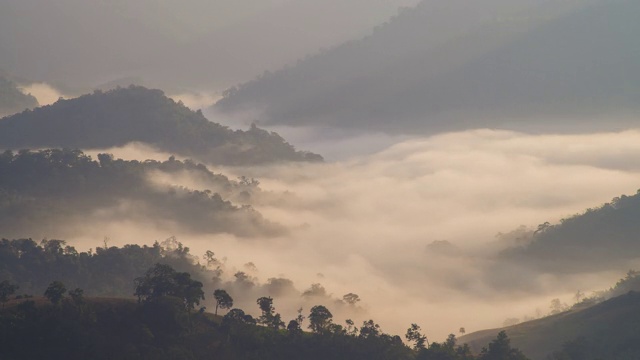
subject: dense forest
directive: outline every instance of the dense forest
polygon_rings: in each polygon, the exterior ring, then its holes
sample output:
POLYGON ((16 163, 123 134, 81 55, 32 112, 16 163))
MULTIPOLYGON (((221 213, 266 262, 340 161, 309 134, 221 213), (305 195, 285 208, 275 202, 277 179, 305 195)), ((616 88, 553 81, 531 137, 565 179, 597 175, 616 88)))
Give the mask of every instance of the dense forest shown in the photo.
POLYGON ((233 181, 222 175, 213 173, 205 166, 188 160, 183 162, 171 158, 162 162, 149 160, 141 162, 115 159, 110 154, 100 154, 97 161, 78 150, 53 150, 36 151, 23 150, 16 153, 9 151, 0 154, 0 225, 5 235, 19 237, 25 235, 42 238, 50 234, 57 236, 73 234, 78 227, 109 221, 133 219, 139 222, 150 221, 170 229, 174 226, 196 233, 229 233, 241 236, 267 236, 281 234, 285 229, 266 220, 250 206, 252 196, 260 192, 256 180, 243 178, 233 181), (155 183, 151 180, 161 175, 172 176, 182 175, 201 180, 209 190, 193 190, 168 183, 155 183))
POLYGON ((29 108, 34 108, 38 106, 38 102, 33 96, 22 93, 17 87, 15 83, 2 76, 0 71, 0 118, 4 116, 15 114, 29 108))
MULTIPOLYGON (((426 133, 488 127, 527 129, 548 129, 556 125, 555 119, 561 116, 563 125, 586 126, 595 114, 637 111, 640 78, 634 70, 640 58, 635 38, 640 29, 634 15, 640 11, 640 3, 632 0, 536 1, 498 1, 478 3, 457 0, 444 2, 424 0, 416 8, 404 11, 391 21, 377 28, 372 35, 358 41, 353 41, 300 61, 294 66, 287 67, 228 90, 225 97, 216 104, 216 110, 232 113, 262 108, 265 121, 272 124, 329 126, 369 131, 373 129, 393 133, 426 133)), ((613 127, 612 119, 608 119, 607 126, 613 127)))
POLYGON ((519 350, 512 348, 506 333, 502 332, 475 358, 467 345, 458 346, 452 334, 446 342, 430 344, 418 325, 413 323, 407 330, 405 338, 412 348, 406 345, 400 336, 385 334, 372 319, 358 326, 348 319, 344 326, 334 323, 331 311, 323 305, 313 306, 307 316, 300 314, 286 324, 273 306, 273 298, 265 296, 256 299, 262 315, 256 318, 233 306, 233 299, 222 288, 212 292, 219 308, 230 310, 223 316, 207 313, 199 305, 206 295, 201 282, 192 278, 188 272, 177 271, 170 265, 157 263, 129 283, 138 300, 86 297, 83 288, 70 286, 59 280, 51 281, 43 292, 44 298, 27 295, 12 296, 20 287, 7 280, 0 282, 0 299, 2 303, 0 314, 0 354, 3 359, 29 359, 38 358, 61 359, 256 359, 361 359, 520 360, 527 360, 519 350))
POLYGON ((629 263, 640 255, 640 250, 637 245, 640 238, 640 224, 637 220, 640 215, 640 192, 632 196, 622 195, 599 207, 592 208, 582 213, 564 219, 558 224, 546 223, 539 225, 537 229, 526 234, 521 241, 521 245, 512 247, 502 252, 500 258, 505 261, 555 273, 569 273, 610 269, 613 265, 629 263))
POLYGON ((17 150, 27 148, 59 148, 102 149, 125 145, 132 142, 144 143, 163 151, 192 158, 209 164, 250 165, 288 161, 322 161, 321 155, 298 151, 275 132, 268 132, 253 126, 248 131, 234 130, 208 120, 199 112, 192 111, 185 106, 166 97, 162 91, 136 86, 105 91, 99 91, 70 100, 60 100, 54 104, 23 112, 0 120, 0 148, 17 150))
MULTIPOLYGON (((342 307, 353 307, 347 302, 358 298, 356 294, 347 294, 342 300, 324 296, 309 297, 308 316, 301 308, 291 321, 283 315, 293 311, 276 312, 275 307, 283 297, 283 288, 290 279, 271 279, 265 284, 256 283, 244 272, 234 273, 232 281, 223 279, 224 264, 212 251, 198 258, 173 237, 151 246, 129 245, 120 248, 104 245, 83 253, 61 240, 44 240, 38 243, 30 239, 0 240, 0 298, 4 310, 0 314, 0 350, 6 359, 51 358, 101 358, 161 359, 168 358, 195 359, 215 358, 232 359, 323 359, 421 359, 458 360, 527 359, 519 349, 534 359, 544 359, 548 354, 555 360, 594 360, 600 358, 633 359, 640 351, 635 345, 640 331, 637 327, 640 299, 640 274, 632 270, 612 288, 544 318, 501 329, 482 331, 464 336, 460 341, 470 345, 459 345, 452 334, 444 343, 429 342, 426 330, 413 323, 403 338, 384 333, 374 320, 366 320, 359 326, 349 319, 342 326, 334 321, 334 314, 342 307), (38 346, 26 346, 25 339, 36 341, 38 346), (42 295, 55 303, 48 305, 42 295), (110 346, 115 342, 123 346, 110 346)), ((301 298, 318 288, 318 284, 296 295, 301 298)))

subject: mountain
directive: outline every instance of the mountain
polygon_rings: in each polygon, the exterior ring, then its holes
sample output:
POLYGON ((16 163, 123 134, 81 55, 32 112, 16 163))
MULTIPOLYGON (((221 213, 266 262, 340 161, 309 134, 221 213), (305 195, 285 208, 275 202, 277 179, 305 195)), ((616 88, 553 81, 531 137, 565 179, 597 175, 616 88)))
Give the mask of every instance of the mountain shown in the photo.
POLYGON ((29 108, 34 108, 38 106, 38 103, 35 97, 22 93, 17 87, 15 83, 0 75, 0 117, 17 113, 29 108))
POLYGON ((104 231, 108 224, 117 224, 121 227, 130 222, 144 226, 151 226, 162 231, 198 234, 214 234, 227 233, 242 237, 279 235, 285 232, 283 228, 266 220, 250 206, 251 198, 260 192, 255 181, 233 181, 222 175, 214 174, 205 167, 189 161, 181 162, 172 158, 163 162, 147 160, 143 162, 114 159, 110 154, 100 154, 97 161, 77 150, 54 150, 32 152, 24 150, 17 153, 9 151, 0 154, 0 227, 3 236, 43 238, 47 236, 70 237, 104 231), (182 176, 202 182, 208 189, 196 190, 174 185, 182 176), (160 181, 164 176, 165 182, 160 181))
POLYGON ((635 359, 640 358, 640 303, 640 292, 630 292, 587 308, 578 308, 565 312, 540 319, 504 328, 479 331, 463 336, 459 340, 470 345, 473 350, 479 350, 491 339, 495 337, 500 331, 506 331, 510 338, 513 345, 519 348, 533 360, 542 360, 554 352, 559 352, 553 359, 578 360, 613 359, 635 359))
POLYGON ((0 148, 9 149, 36 148, 62 148, 101 149, 119 146, 132 142, 142 142, 163 151, 190 157, 206 163, 233 165, 251 165, 285 161, 322 161, 321 155, 297 151, 276 133, 264 131, 253 126, 247 131, 233 130, 209 121, 199 112, 193 112, 183 105, 165 97, 162 91, 132 86, 104 92, 99 91, 70 100, 60 100, 54 104, 23 112, 0 120, 0 148))
POLYGON ((558 224, 543 223, 535 232, 528 235, 521 246, 513 246, 500 253, 501 266, 504 262, 549 273, 573 273, 608 270, 633 267, 633 261, 640 258, 640 250, 637 245, 640 240, 640 225, 637 220, 640 215, 640 192, 632 196, 622 195, 599 207, 589 209, 583 213, 564 219, 558 224))
POLYGON ((539 1, 503 1, 481 2, 424 0, 414 9, 404 12, 360 41, 354 41, 300 61, 296 66, 285 68, 228 90, 215 106, 216 111, 234 114, 259 111, 264 124, 328 126, 399 133, 427 133, 485 127, 544 128, 557 125, 557 118, 576 118, 574 126, 585 125, 587 116, 637 114, 640 91, 640 75, 635 69, 640 60, 640 47, 636 39, 640 26, 634 15, 640 11, 640 3, 631 0, 539 1))

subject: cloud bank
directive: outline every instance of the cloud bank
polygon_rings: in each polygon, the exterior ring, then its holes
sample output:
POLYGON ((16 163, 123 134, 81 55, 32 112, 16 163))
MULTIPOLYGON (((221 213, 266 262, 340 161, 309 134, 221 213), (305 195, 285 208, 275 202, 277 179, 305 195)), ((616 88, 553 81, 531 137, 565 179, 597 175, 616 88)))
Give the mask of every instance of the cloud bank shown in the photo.
MULTIPOLYGON (((636 161, 640 154, 640 131, 575 135, 530 135, 509 131, 477 130, 402 141, 376 154, 325 164, 302 164, 239 168, 214 168, 232 178, 242 175, 259 179, 262 192, 250 201, 268 220, 285 225, 290 231, 287 235, 274 238, 240 239, 230 235, 167 234, 150 227, 141 228, 132 223, 121 223, 102 228, 99 236, 85 236, 77 242, 98 244, 106 234, 117 244, 130 242, 132 238, 153 240, 175 235, 197 255, 209 249, 229 259, 228 266, 242 271, 242 265, 251 262, 261 271, 255 275, 263 285, 271 278, 288 278, 300 291, 320 282, 335 298, 350 292, 360 295, 363 311, 353 316, 358 321, 374 318, 388 332, 403 333, 411 322, 418 322, 435 341, 464 326, 468 332, 501 325, 505 318, 531 316, 538 312, 547 313, 550 299, 557 297, 568 303, 577 289, 587 292, 611 286, 627 269, 611 269, 600 273, 565 276, 534 273, 520 268, 510 269, 508 277, 487 272, 505 237, 495 237, 498 232, 506 233, 523 225, 532 229, 546 221, 553 223, 624 194, 634 194, 640 183, 640 170, 636 161), (526 279, 531 286, 515 286, 518 279, 526 279)), ((276 307, 289 318, 304 301, 282 295, 275 296, 276 307)), ((165 182, 189 181, 184 179, 157 179, 165 182)), ((191 180, 190 187, 208 186, 191 180)), ((141 156, 132 151, 129 156, 141 156)))

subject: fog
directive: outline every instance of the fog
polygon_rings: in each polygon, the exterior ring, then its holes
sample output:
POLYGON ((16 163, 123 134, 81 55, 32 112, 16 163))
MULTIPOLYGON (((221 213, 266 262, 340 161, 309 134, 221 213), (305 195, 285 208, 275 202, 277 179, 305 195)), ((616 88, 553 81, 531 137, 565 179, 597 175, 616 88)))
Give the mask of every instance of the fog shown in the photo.
POLYGON ((20 89, 23 93, 32 95, 36 98, 40 106, 44 106, 53 104, 61 98, 69 98, 73 96, 64 95, 61 91, 46 83, 31 83, 31 84, 20 86, 20 89))
MULTIPOLYGON (((418 322, 435 341, 464 326, 468 332, 502 325, 504 319, 529 317, 547 313, 550 300, 558 297, 569 304, 577 289, 587 293, 608 288, 627 271, 626 264, 596 273, 562 274, 536 273, 524 268, 510 268, 508 274, 491 273, 495 252, 512 244, 504 241, 508 236, 496 237, 524 225, 532 230, 545 221, 553 223, 624 194, 636 194, 640 169, 633 165, 640 152, 640 131, 575 135, 534 135, 486 129, 404 140, 377 153, 321 164, 304 164, 241 168, 212 168, 232 178, 243 175, 259 179, 261 192, 250 202, 265 218, 288 228, 288 236, 238 238, 231 235, 200 234, 177 227, 170 234, 166 224, 159 228, 152 220, 142 223, 126 220, 96 226, 89 224, 71 242, 81 248, 100 246, 105 235, 111 239, 110 245, 122 245, 130 242, 149 243, 174 235, 198 256, 209 250, 226 259, 223 279, 247 311, 257 313, 253 298, 266 291, 269 278, 289 278, 295 290, 274 294, 275 305, 285 318, 292 318, 300 305, 307 310, 314 302, 327 304, 340 322, 346 317, 361 321, 372 317, 388 332, 402 334, 411 322, 418 322), (349 292, 357 293, 362 300, 356 314, 333 302, 349 292), (323 284, 331 298, 302 299, 299 294, 315 283, 323 284), (258 286, 241 291, 232 275, 238 271, 246 271, 258 286), (251 261, 258 271, 248 272, 243 266, 251 261)), ((204 189, 212 185, 184 174, 180 177, 157 177, 152 181, 204 189)), ((106 150, 124 158, 154 158, 153 149, 136 146, 106 150)), ((155 154, 160 160, 168 154, 155 154)))
POLYGON ((179 89, 217 91, 254 77, 268 70, 274 70, 320 49, 363 36, 375 26, 397 13, 398 7, 415 5, 419 0, 351 0, 347 1, 277 0, 260 0, 240 1, 226 0, 150 1, 107 1, 60 0, 54 3, 35 0, 5 0, 0 6, 0 67, 15 76, 67 87, 72 90, 87 89, 121 78, 134 77, 142 79, 151 86, 169 90, 179 89))

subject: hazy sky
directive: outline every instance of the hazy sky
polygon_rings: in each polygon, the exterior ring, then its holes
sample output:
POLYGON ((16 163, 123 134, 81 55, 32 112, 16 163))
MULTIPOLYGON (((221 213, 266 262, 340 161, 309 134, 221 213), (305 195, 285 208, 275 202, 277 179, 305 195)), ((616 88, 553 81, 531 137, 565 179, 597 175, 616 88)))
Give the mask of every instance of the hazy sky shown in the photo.
POLYGON ((0 3, 0 67, 10 73, 36 82, 47 82, 82 89, 126 77, 138 78, 151 85, 177 89, 194 87, 222 90, 231 85, 251 79, 267 70, 275 70, 321 48, 336 45, 346 40, 359 38, 397 12, 398 7, 414 5, 419 0, 241 0, 186 0, 140 0, 136 1, 64 0, 45 2, 38 0, 5 0, 0 3))

